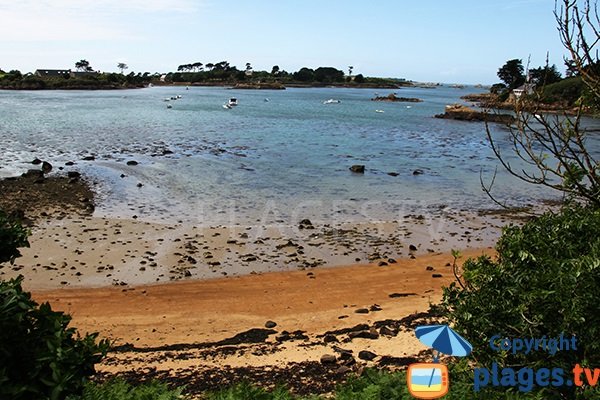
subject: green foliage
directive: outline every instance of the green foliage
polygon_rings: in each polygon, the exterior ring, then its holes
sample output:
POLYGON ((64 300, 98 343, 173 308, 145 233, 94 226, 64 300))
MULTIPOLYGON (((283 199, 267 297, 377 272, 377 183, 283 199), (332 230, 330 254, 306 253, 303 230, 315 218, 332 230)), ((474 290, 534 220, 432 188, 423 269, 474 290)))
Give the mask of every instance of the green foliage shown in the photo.
POLYGON ((498 71, 497 75, 507 86, 510 90, 516 88, 525 83, 524 69, 522 64, 522 60, 518 59, 513 59, 507 61, 498 71))
POLYGON ((61 399, 70 394, 78 394, 82 389, 87 377, 94 373, 94 364, 99 362, 108 349, 109 344, 105 339, 96 344, 97 334, 89 334, 81 338, 74 328, 68 328, 71 317, 61 312, 53 311, 48 303, 39 305, 31 299, 30 293, 24 292, 21 286, 22 277, 6 282, 0 282, 0 399, 9 398, 14 400, 27 399, 61 399))
POLYGON ((354 82, 358 83, 360 84, 365 82, 365 79, 363 75, 361 74, 359 74, 354 77, 354 82))
POLYGON ((315 80, 315 74, 314 70, 311 69, 306 67, 303 67, 298 71, 293 74, 293 79, 297 81, 304 82, 311 82, 315 80))
POLYGON ((565 106, 573 106, 579 100, 582 95, 584 87, 583 83, 580 77, 574 77, 572 78, 567 78, 561 81, 551 84, 545 86, 541 95, 543 103, 552 103, 561 102, 565 104, 565 106))
POLYGON ((543 67, 533 68, 529 70, 529 74, 530 82, 536 86, 540 86, 547 85, 561 81, 562 77, 560 73, 557 69, 556 65, 549 66, 547 65, 543 67))
POLYGON ((29 247, 29 243, 27 239, 29 234, 29 231, 23 227, 19 222, 9 217, 0 209, 0 263, 7 262, 13 263, 15 259, 21 255, 21 254, 18 248, 23 247, 29 247))
MULTIPOLYGON (((512 226, 505 228, 497 246, 498 260, 494 261, 488 257, 467 260, 462 268, 465 290, 453 283, 444 290, 443 308, 448 319, 473 345, 475 358, 485 367, 496 361, 500 366, 527 366, 533 368, 548 368, 559 367, 569 372, 576 363, 586 366, 597 367, 600 363, 600 314, 597 309, 600 291, 600 210, 573 205, 557 214, 549 213, 527 223, 523 227, 512 226), (489 345, 490 338, 498 334, 504 337, 537 338, 545 337, 558 337, 562 334, 569 338, 577 336, 577 351, 562 351, 552 355, 542 351, 533 352, 529 354, 493 351, 489 345)), ((573 397, 572 387, 556 388, 573 397)))
POLYGON ((335 68, 331 67, 318 67, 314 72, 314 80, 323 83, 329 83, 344 82, 344 72, 335 68))
POLYGON ((273 392, 269 392, 261 388, 254 386, 247 382, 244 382, 237 385, 217 392, 207 394, 207 400, 293 400, 295 397, 287 390, 283 387, 277 387, 273 392))
POLYGON ((100 384, 89 382, 85 384, 82 395, 73 395, 67 398, 67 400, 180 400, 182 397, 182 389, 169 389, 167 385, 157 382, 153 382, 135 386, 128 383, 122 380, 119 379, 100 384))
POLYGON ((339 386, 336 391, 336 400, 374 400, 378 399, 385 400, 407 399, 412 398, 409 394, 406 382, 406 376, 404 372, 391 373, 372 369, 367 369, 360 378, 352 378, 345 384, 339 386))

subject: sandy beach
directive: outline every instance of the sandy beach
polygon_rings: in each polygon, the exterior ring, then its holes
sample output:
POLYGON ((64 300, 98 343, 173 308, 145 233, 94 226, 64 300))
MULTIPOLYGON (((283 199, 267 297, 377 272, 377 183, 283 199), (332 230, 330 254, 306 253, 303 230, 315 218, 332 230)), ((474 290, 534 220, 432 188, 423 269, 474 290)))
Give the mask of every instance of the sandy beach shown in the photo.
MULTIPOLYGON (((131 219, 107 218, 93 214, 88 200, 39 196, 33 205, 26 201, 27 192, 65 182, 49 180, 8 193, 3 199, 23 207, 17 212, 31 224, 30 248, 22 249, 23 256, 13 265, 2 265, 0 276, 3 280, 23 274, 25 290, 31 290, 36 300, 73 315, 72 325, 84 332, 99 332, 101 337, 111 339, 114 349, 98 368, 98 380, 118 375, 137 381, 155 378, 176 384, 186 384, 191 394, 246 379, 269 388, 284 379, 297 393, 331 391, 337 383, 369 366, 400 368, 429 356, 412 332, 416 325, 437 320, 428 307, 441 299, 442 288, 453 281, 451 249, 461 249, 464 259, 492 253, 504 217, 461 212, 432 215, 407 215, 402 221, 317 226, 306 220, 297 225, 249 226, 195 226, 183 224, 161 224, 131 219)), ((63 196, 81 196, 80 190, 68 190, 63 196)), ((70 182, 76 187, 86 182, 70 182)))

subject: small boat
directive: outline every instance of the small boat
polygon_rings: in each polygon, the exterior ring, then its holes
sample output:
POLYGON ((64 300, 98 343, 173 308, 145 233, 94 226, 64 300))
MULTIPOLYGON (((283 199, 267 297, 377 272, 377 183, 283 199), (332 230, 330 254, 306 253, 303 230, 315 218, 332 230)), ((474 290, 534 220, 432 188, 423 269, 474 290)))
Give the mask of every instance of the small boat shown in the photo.
POLYGON ((231 106, 237 106, 238 104, 237 98, 230 98, 228 102, 228 105, 231 106))
POLYGON ((378 109, 374 111, 377 113, 383 113, 386 111, 378 109))
POLYGON ((165 98, 163 101, 167 102, 171 100, 170 98, 165 98))
POLYGON ((228 104, 224 104, 221 106, 225 109, 232 109, 232 106, 228 104))
POLYGON ((323 104, 336 104, 341 103, 341 101, 336 99, 329 99, 325 101, 324 100, 323 104))
POLYGON ((167 109, 171 109, 172 107, 172 105, 171 104, 167 104, 167 109))
POLYGON ((264 101, 264 102, 268 102, 271 100, 269 98, 265 98, 264 101))

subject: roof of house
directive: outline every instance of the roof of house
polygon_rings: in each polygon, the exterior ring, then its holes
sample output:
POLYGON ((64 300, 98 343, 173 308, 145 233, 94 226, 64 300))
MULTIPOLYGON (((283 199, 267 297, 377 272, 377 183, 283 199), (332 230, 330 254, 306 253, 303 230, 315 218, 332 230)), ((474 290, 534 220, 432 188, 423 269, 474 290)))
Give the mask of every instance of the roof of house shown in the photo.
POLYGON ((72 72, 70 70, 54 69, 37 69, 35 72, 36 75, 43 76, 57 76, 68 75, 72 72))

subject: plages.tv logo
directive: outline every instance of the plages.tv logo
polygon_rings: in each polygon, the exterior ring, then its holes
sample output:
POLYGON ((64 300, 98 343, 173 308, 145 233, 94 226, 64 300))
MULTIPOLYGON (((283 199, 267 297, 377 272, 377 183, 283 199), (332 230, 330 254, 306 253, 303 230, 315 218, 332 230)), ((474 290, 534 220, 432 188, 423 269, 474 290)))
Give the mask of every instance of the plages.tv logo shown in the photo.
POLYGON ((469 355, 472 350, 472 345, 467 341, 446 325, 428 325, 426 326, 420 326, 415 329, 415 334, 420 341, 427 346, 433 349, 433 363, 417 363, 409 365, 407 373, 407 383, 410 394, 414 397, 420 399, 436 399, 444 396, 448 393, 449 387, 449 376, 447 366, 438 362, 440 354, 463 357, 469 355))

